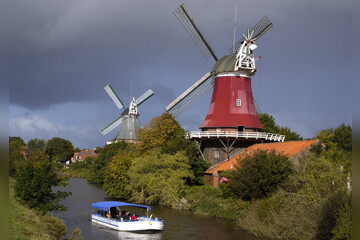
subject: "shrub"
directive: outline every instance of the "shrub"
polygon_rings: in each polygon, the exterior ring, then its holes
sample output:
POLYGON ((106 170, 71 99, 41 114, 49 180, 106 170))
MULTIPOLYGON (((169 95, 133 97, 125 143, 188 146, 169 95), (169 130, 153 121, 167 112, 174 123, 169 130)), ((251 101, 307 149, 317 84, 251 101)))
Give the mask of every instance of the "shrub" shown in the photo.
POLYGON ((258 151, 253 154, 246 157, 243 160, 239 160, 237 168, 232 173, 230 185, 236 195, 240 196, 244 200, 259 199, 267 196, 279 188, 279 186, 287 180, 289 175, 292 173, 292 163, 284 156, 278 155, 273 151, 269 153, 265 151, 258 151))
POLYGON ((132 164, 128 172, 128 176, 130 177, 129 188, 132 193, 131 200, 138 202, 144 202, 150 204, 157 204, 172 207, 176 207, 184 196, 185 185, 186 179, 194 177, 190 168, 189 160, 183 151, 180 151, 175 154, 162 154, 160 149, 154 149, 149 151, 143 156, 133 159, 132 164))
POLYGON ((59 191, 55 193, 52 191, 52 187, 57 186, 66 186, 66 179, 58 175, 54 171, 53 166, 49 159, 48 155, 41 151, 32 152, 32 153, 28 160, 22 163, 16 173, 15 196, 20 199, 20 201, 31 208, 36 208, 43 212, 55 210, 66 210, 66 207, 58 203, 60 200, 66 197, 71 193, 59 191))
POLYGON ((124 149, 127 148, 128 144, 124 142, 119 142, 111 144, 105 146, 101 151, 98 157, 94 158, 90 166, 89 167, 89 174, 87 174, 87 181, 93 183, 104 183, 105 169, 106 171, 107 165, 110 161, 111 161, 112 157, 116 155, 119 151, 120 149, 124 149))
POLYGON ((187 188, 186 193, 186 199, 189 204, 190 210, 194 211, 196 214, 223 218, 235 220, 249 205, 248 203, 234 198, 225 199, 222 197, 223 193, 220 188, 214 188, 208 185, 202 186, 194 186, 187 188))
POLYGON ((105 192, 109 195, 122 199, 127 199, 129 196, 129 192, 126 188, 129 181, 128 172, 131 165, 133 155, 133 151, 130 151, 130 149, 121 149, 118 154, 115 155, 107 166, 105 173, 105 176, 103 188, 105 192))
POLYGON ((305 195, 289 193, 279 190, 268 198, 254 201, 249 208, 237 221, 238 226, 252 233, 257 236, 262 236, 271 239, 298 239, 305 240, 316 239, 315 236, 317 229, 317 225, 318 217, 321 211, 321 204, 313 201, 305 195))
POLYGON ((338 191, 333 194, 324 202, 321 213, 316 238, 319 239, 351 239, 351 228, 352 224, 351 217, 351 196, 344 191, 338 191))

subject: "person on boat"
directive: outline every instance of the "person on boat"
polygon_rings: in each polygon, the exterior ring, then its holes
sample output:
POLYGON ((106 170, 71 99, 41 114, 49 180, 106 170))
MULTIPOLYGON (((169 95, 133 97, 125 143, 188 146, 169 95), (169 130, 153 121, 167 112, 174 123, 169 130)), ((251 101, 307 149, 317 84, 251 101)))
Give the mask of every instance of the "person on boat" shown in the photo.
POLYGON ((119 219, 123 218, 123 216, 122 211, 119 210, 117 215, 117 219, 118 217, 119 219))
POLYGON ((128 210, 123 217, 124 220, 129 220, 130 219, 129 212, 128 210))
POLYGON ((109 220, 110 218, 110 213, 108 212, 106 212, 106 216, 109 220))
POLYGON ((137 219, 136 215, 135 214, 134 212, 131 216, 131 220, 136 221, 137 219))

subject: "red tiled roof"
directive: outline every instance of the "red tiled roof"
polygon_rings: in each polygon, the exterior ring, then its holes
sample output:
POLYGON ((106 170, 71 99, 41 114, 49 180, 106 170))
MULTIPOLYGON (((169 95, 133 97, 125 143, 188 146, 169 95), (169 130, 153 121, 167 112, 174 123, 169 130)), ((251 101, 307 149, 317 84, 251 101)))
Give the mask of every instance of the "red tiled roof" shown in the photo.
POLYGON ((232 157, 228 160, 223 161, 218 164, 211 167, 204 174, 211 174, 218 171, 230 170, 236 166, 238 158, 244 158, 248 153, 253 152, 257 150, 268 150, 272 151, 273 150, 278 154, 280 153, 286 156, 290 159, 303 151, 319 141, 320 140, 304 140, 300 141, 279 142, 269 143, 255 144, 249 147, 232 157))
POLYGON ((85 160, 86 157, 97 157, 98 155, 99 154, 91 153, 81 153, 80 155, 79 153, 79 158, 80 156, 81 160, 85 160))

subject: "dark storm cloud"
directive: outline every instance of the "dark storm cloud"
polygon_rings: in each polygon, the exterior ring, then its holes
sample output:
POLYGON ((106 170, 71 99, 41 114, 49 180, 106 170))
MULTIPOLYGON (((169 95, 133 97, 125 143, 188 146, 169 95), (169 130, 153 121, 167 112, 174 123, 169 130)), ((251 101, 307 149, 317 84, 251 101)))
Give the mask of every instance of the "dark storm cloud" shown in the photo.
MULTIPOLYGON (((171 12, 180 5, 180 1, 176 2, 158 0, 154 1, 120 1, 116 0, 100 1, 91 0, 65 1, 43 0, 23 1, 11 1, 11 18, 10 103, 25 107, 29 109, 39 109, 62 103, 92 101, 103 97, 102 88, 109 83, 114 84, 119 90, 118 94, 127 94, 131 80, 136 80, 137 75, 153 75, 160 71, 164 72, 169 71, 169 65, 174 71, 172 76, 178 76, 185 71, 198 71, 200 76, 211 69, 211 63, 206 63, 201 57, 195 46, 171 12)), ((186 3, 193 13, 202 30, 209 39, 218 55, 222 55, 232 43, 233 1, 199 1, 190 1, 186 3)), ((242 17, 241 25, 243 29, 245 24, 252 24, 264 13, 251 14, 255 9, 245 11, 250 16, 242 17)), ((169 81, 158 75, 155 84, 162 84, 171 91, 169 81)), ((169 98, 163 97, 173 94, 168 92, 158 92, 157 96, 168 102, 169 98)), ((192 80, 184 85, 189 86, 192 80)))
POLYGON ((11 63, 10 102, 30 109, 47 108, 52 105, 67 102, 76 102, 96 100, 103 97, 102 88, 109 83, 115 83, 120 89, 120 94, 128 92, 130 81, 146 66, 148 74, 154 64, 163 65, 163 70, 171 59, 171 54, 179 54, 180 50, 176 48, 177 34, 172 28, 168 21, 176 22, 170 11, 177 5, 168 5, 159 8, 161 1, 100 1, 73 1, 60 3, 56 1, 15 1, 12 5, 12 11, 18 13, 11 20, 11 63))
MULTIPOLYGON (((45 109, 58 104, 69 102, 88 102, 108 99, 103 89, 106 84, 110 83, 122 99, 129 95, 130 84, 133 83, 134 96, 138 96, 149 88, 153 88, 155 94, 152 100, 158 105, 157 113, 213 67, 213 60, 205 61, 192 41, 172 13, 183 1, 154 1, 108 0, 104 1, 88 0, 67 1, 43 0, 21 1, 11 1, 10 97, 10 103, 30 109, 45 109)), ((337 121, 345 119, 338 116, 348 116, 350 98, 351 84, 344 84, 351 81, 354 74, 349 74, 351 63, 351 38, 352 34, 351 1, 320 0, 320 1, 280 0, 270 1, 266 0, 250 1, 238 1, 237 40, 249 28, 253 26, 266 13, 275 26, 257 42, 256 56, 263 55, 263 59, 257 63, 261 68, 253 79, 254 95, 260 103, 262 111, 281 117, 280 121, 295 126, 318 127, 326 128, 331 124, 327 117, 315 122, 311 116, 333 113, 337 121), (307 117, 296 122, 293 112, 298 112, 307 117)), ((206 0, 188 1, 184 2, 219 57, 225 55, 233 40, 234 8, 234 0, 222 1, 206 0)), ((207 102, 192 106, 181 118, 193 121, 193 129, 200 125, 204 117, 194 118, 194 113, 205 117, 208 106, 207 102)))

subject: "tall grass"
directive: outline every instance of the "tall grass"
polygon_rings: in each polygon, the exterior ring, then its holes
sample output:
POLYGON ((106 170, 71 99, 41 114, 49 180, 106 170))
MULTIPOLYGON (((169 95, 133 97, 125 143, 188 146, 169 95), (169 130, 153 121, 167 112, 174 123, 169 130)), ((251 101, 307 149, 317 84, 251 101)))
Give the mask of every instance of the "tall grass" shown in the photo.
POLYGON ((306 196, 298 194, 290 194, 283 191, 279 191, 271 197, 266 199, 256 201, 252 203, 250 208, 237 221, 238 226, 256 235, 273 239, 314 239, 318 228, 318 217, 321 213, 321 203, 312 201, 306 196))
POLYGON ((9 239, 16 239, 20 240, 24 239, 36 239, 40 240, 57 239, 63 239, 65 235, 66 231, 66 226, 63 221, 55 217, 48 213, 42 214, 39 212, 30 209, 22 205, 16 201, 14 194, 14 182, 16 181, 11 178, 9 180, 9 239))
POLYGON ((236 220, 244 211, 249 205, 249 204, 239 199, 231 198, 223 198, 223 191, 219 188, 214 188, 210 186, 204 185, 206 186, 196 186, 188 188, 186 192, 186 199, 190 205, 190 209, 196 214, 216 217, 228 219, 232 220, 236 220))

